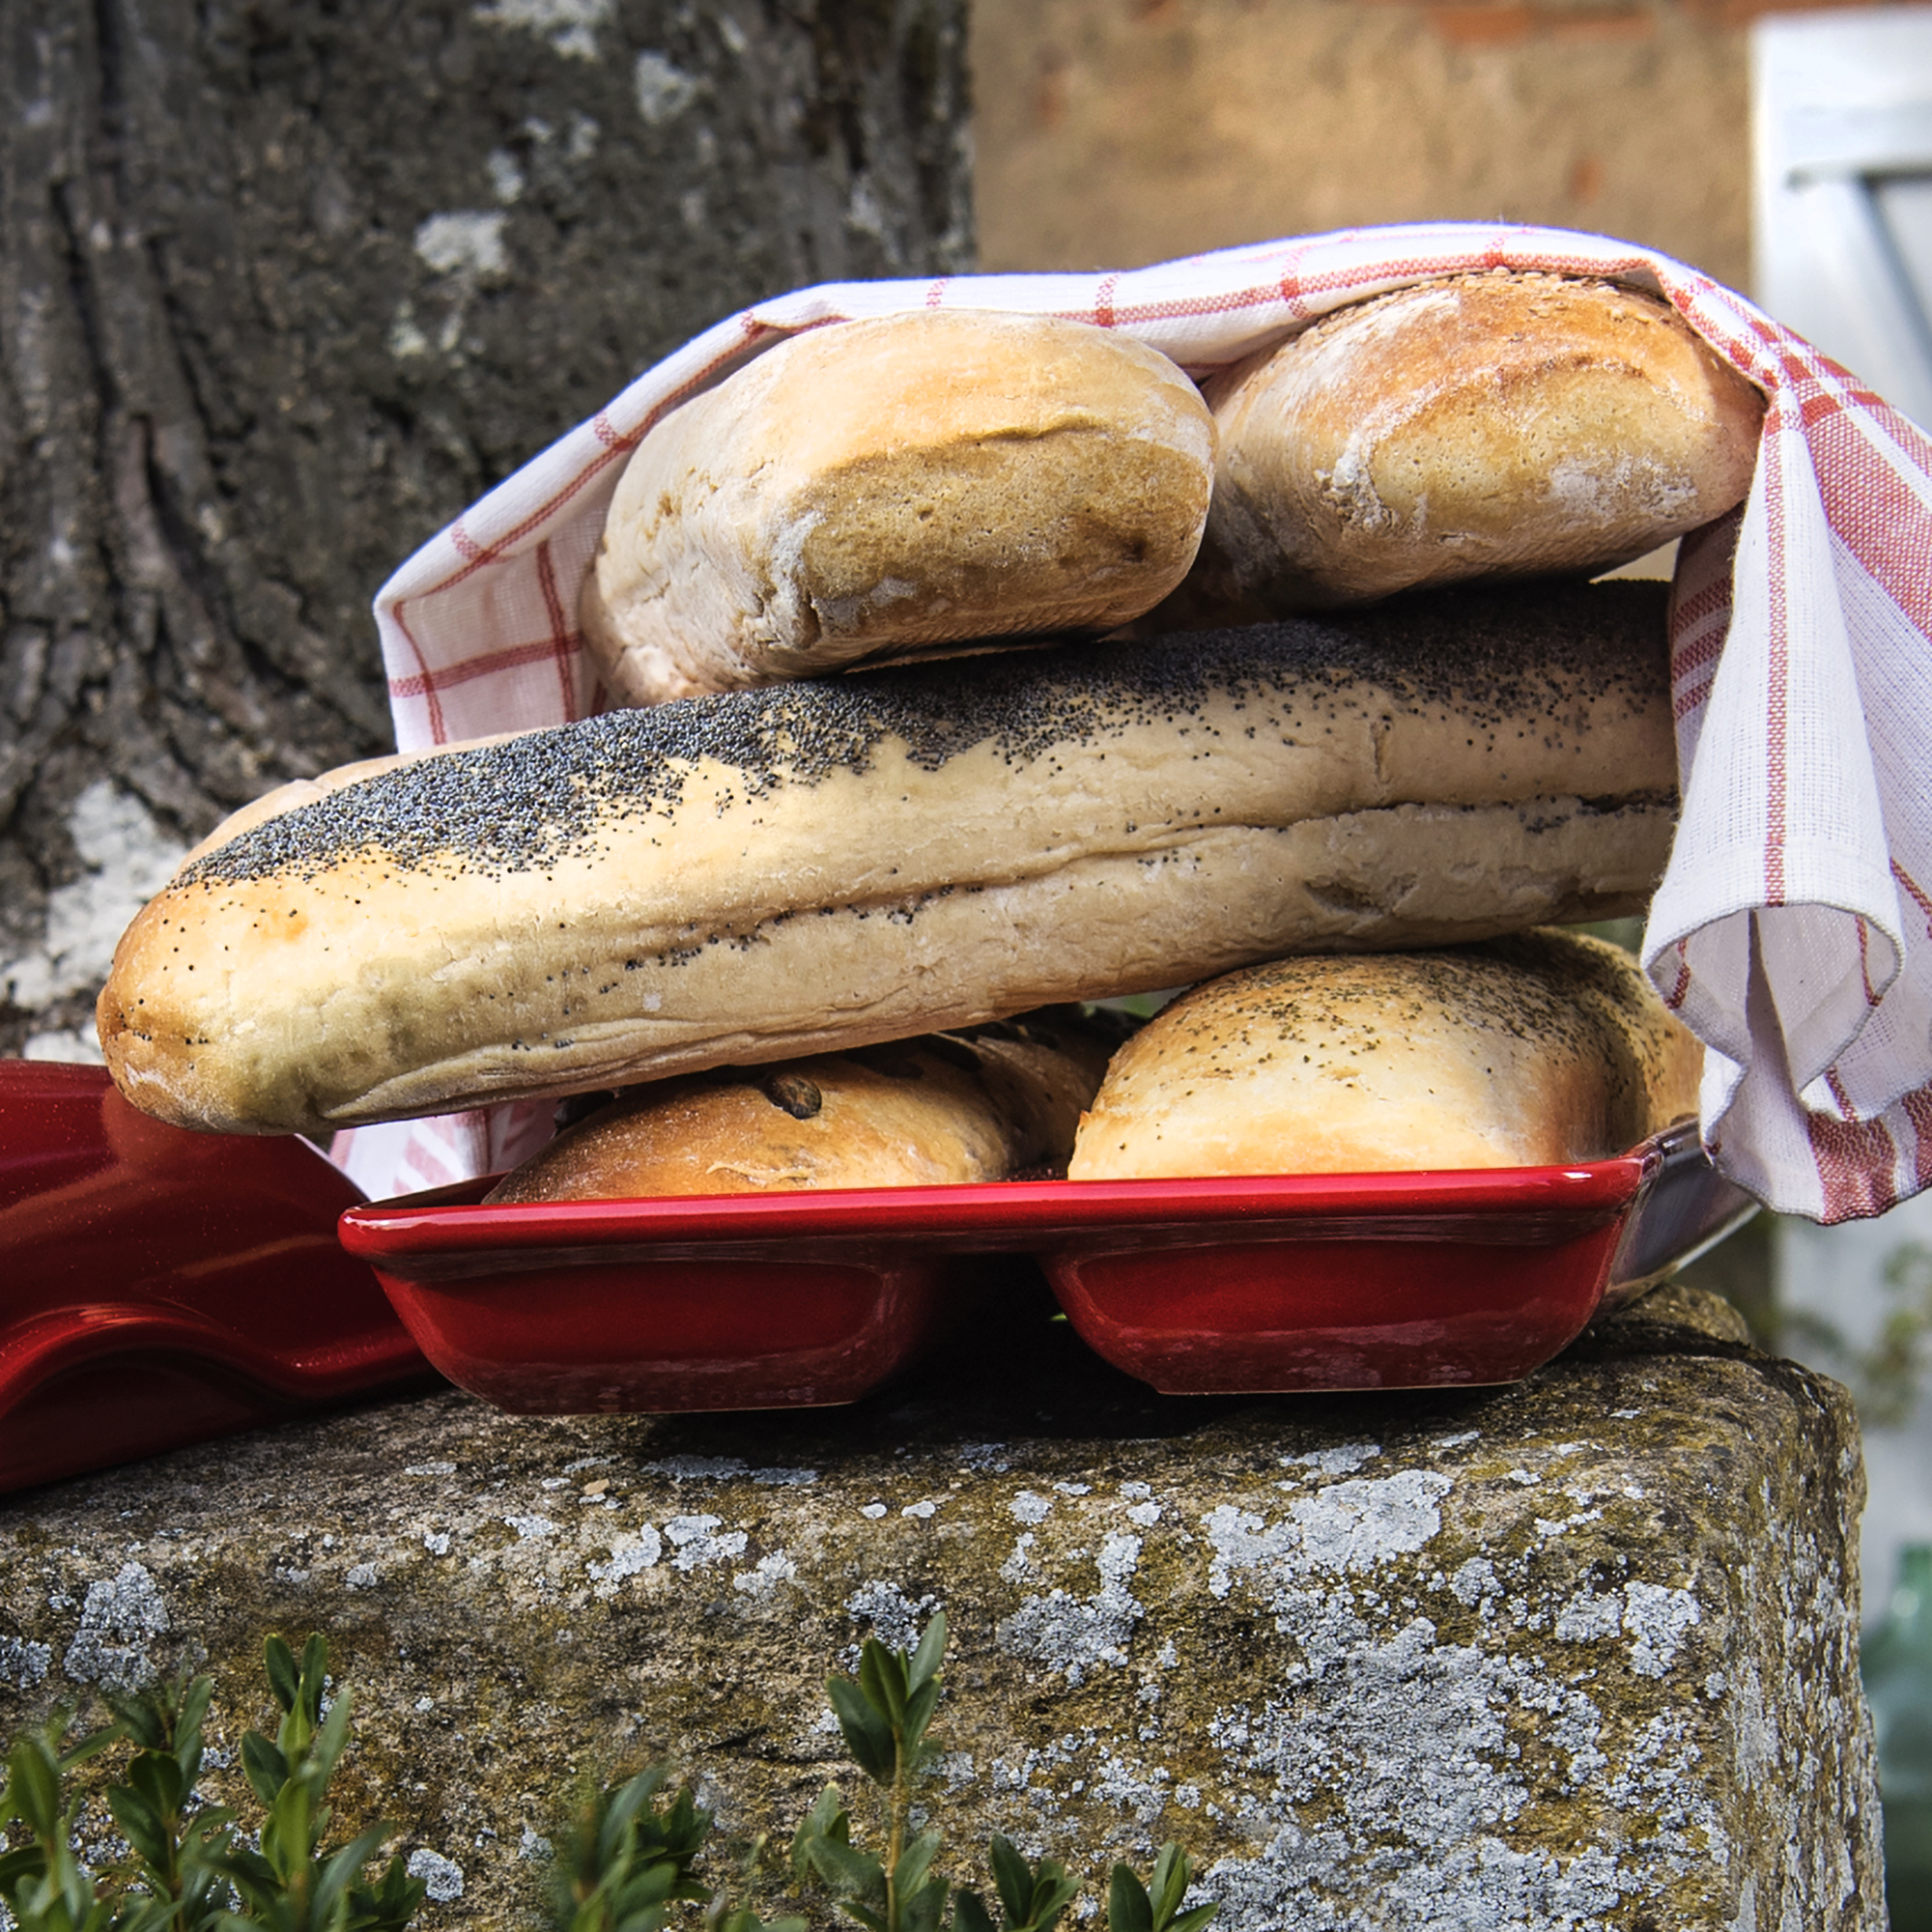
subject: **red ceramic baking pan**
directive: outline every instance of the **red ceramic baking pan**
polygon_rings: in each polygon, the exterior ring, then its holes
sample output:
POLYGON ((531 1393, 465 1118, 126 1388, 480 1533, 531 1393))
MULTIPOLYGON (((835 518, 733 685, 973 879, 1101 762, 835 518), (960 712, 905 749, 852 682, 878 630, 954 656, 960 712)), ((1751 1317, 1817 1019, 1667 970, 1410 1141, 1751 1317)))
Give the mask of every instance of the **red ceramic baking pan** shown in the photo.
POLYGON ((0 1492, 60 1479, 431 1376, 367 1266, 341 1251, 336 1218, 362 1196, 316 1149, 297 1139, 199 1134, 168 1125, 128 1107, 98 1066, 0 1061, 0 1492))
POLYGON ((1038 1257, 1076 1330, 1101 1356, 1167 1392, 1305 1391, 1510 1382, 1552 1357, 1598 1314, 1730 1230, 1753 1206, 1712 1170, 1689 1125, 1617 1158, 1567 1167, 1449 1172, 981 1185, 489 1207, 490 1179, 349 1209, 340 1224, 344 1246, 370 1264, 425 1354, 447 1378, 500 1406, 528 1412, 742 1407, 840 1403, 867 1392, 925 1344, 957 1290, 959 1258, 1009 1252, 1038 1257))

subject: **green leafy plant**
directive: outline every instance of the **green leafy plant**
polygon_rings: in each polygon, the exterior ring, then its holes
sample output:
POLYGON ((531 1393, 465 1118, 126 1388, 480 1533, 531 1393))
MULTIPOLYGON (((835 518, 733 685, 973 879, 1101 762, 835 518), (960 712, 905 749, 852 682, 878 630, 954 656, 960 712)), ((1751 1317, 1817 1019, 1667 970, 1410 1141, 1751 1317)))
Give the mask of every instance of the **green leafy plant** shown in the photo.
MULTIPOLYGON (((558 1932, 658 1932, 674 1902, 703 1900, 702 1932, 809 1932, 804 1919, 788 1918, 764 1923, 748 1908, 732 1906, 727 1887, 713 1888, 698 1880, 695 1869, 713 1827, 713 1814, 698 1807, 689 1785, 668 1798, 661 1796, 667 1774, 664 1766, 652 1766, 617 1787, 585 1786, 559 1848, 553 1878, 550 1924, 558 1932)), ((757 1839, 741 1861, 741 1877, 750 1878, 761 1858, 764 1840, 757 1839)))
POLYGON ((1079 1891, 1078 1882, 1068 1877, 1060 1861, 1045 1859, 1034 1868, 1003 1834, 995 1833, 990 1841, 989 1860, 1002 1915, 997 1928, 977 1891, 963 1889, 953 1898, 953 1932, 1048 1932, 1079 1891))
MULTIPOLYGON (((873 1932, 933 1932, 950 1922, 951 1932, 1049 1932, 1081 1889, 1059 1861, 1047 1858, 1033 1867, 1006 1836, 994 1833, 987 1856, 1001 1916, 997 1926, 983 1898, 972 1889, 952 1889, 936 1865, 944 1844, 939 1830, 927 1830, 909 1839, 915 1781, 932 1749, 926 1733, 940 1702, 947 1623, 937 1612, 912 1652, 890 1649, 875 1637, 863 1645, 857 1677, 829 1677, 825 1688, 848 1749, 861 1772, 886 1795, 887 1827, 884 1852, 870 1852, 853 1842, 853 1821, 837 1786, 828 1786, 793 1838, 793 1870, 799 1885, 816 1878, 844 1915, 873 1932)), ((1108 1932, 1197 1932, 1217 1911, 1212 1903, 1181 1912, 1192 1870, 1186 1856, 1170 1841, 1157 1856, 1151 1890, 1124 1863, 1113 1866, 1108 1892, 1108 1932)))
POLYGON ((208 1860, 254 1910, 255 1918, 228 1918, 221 1926, 260 1925, 267 1932, 402 1932, 420 1906, 426 1886, 409 1877, 399 1856, 393 1858, 374 1889, 359 1881, 385 1834, 383 1825, 373 1825, 332 1853, 322 1848, 331 1814, 326 1789, 350 1737, 352 1697, 346 1687, 324 1718, 327 1651, 320 1634, 309 1636, 298 1666, 288 1644, 277 1635, 268 1638, 265 1660, 271 1691, 283 1714, 273 1742, 252 1730, 242 1740, 242 1759, 249 1785, 268 1811, 257 1852, 232 1844, 208 1860))
POLYGON ((9 1752, 7 1783, 0 1790, 0 1826, 23 1825, 29 1841, 0 1854, 0 1893, 23 1932, 105 1932, 109 1926, 131 1929, 134 1919, 114 1915, 71 1848, 84 1799, 63 1803, 64 1776, 113 1741, 111 1732, 91 1737, 67 1749, 62 1747, 72 1714, 63 1712, 43 1732, 16 1740, 9 1752))
POLYGON ((1124 1863, 1115 1863, 1110 1879, 1108 1916, 1110 1932, 1196 1932, 1215 1915, 1216 1905, 1208 1904, 1183 1911, 1181 1907, 1191 1879, 1191 1862, 1179 1846, 1169 1840, 1157 1857, 1151 1889, 1124 1863))
POLYGON ((242 1741, 247 1780, 266 1811, 257 1851, 239 1842, 235 1812, 204 1803, 196 1790, 204 1760, 203 1728, 213 1688, 210 1678, 178 1679, 134 1696, 107 1695, 113 1723, 67 1747, 72 1712, 13 1744, 0 1795, 0 1827, 22 1826, 27 1842, 0 1854, 0 1894, 21 1932, 403 1932, 421 1905, 425 1888, 393 1857, 375 1888, 362 1883, 384 1832, 375 1825, 333 1852, 323 1849, 329 1819, 327 1786, 350 1739, 352 1709, 346 1689, 323 1718, 328 1652, 320 1634, 309 1637, 299 1664, 279 1635, 267 1640, 266 1661, 270 1690, 283 1714, 273 1742, 251 1730, 242 1741), (71 1847, 87 1800, 64 1794, 69 1776, 83 1763, 123 1741, 134 1747, 122 1779, 107 1786, 107 1805, 128 1849, 128 1857, 99 1872, 89 1872, 71 1847))
MULTIPOLYGON (((69 1745, 71 1711, 11 1746, 0 1801, 0 1898, 20 1932, 405 1932, 427 1892, 393 1855, 374 1885, 366 1882, 385 1831, 378 1824, 330 1848, 328 1786, 352 1736, 352 1694, 328 1698, 327 1642, 312 1634, 298 1659, 278 1635, 264 1650, 270 1689, 281 1715, 273 1737, 247 1731, 241 1751, 246 1780, 265 1811, 256 1845, 242 1840, 237 1814, 199 1796, 212 1679, 184 1677, 134 1696, 108 1696, 112 1724, 69 1745), (79 1767, 121 1743, 132 1747, 122 1775, 104 1793, 128 1856, 97 1872, 75 1851, 88 1800, 69 1787, 79 1767)), ((914 1829, 916 1785, 932 1750, 927 1733, 940 1704, 947 1623, 939 1614, 909 1653, 868 1639, 856 1676, 828 1678, 825 1690, 854 1763, 885 1799, 885 1846, 876 1852, 855 1841, 853 1820, 837 1786, 828 1786, 792 1838, 791 1871, 798 1886, 821 1888, 844 1917, 877 1932, 1052 1932, 1081 1889, 1056 1858, 1034 1863, 997 1832, 988 1848, 992 1904, 941 1871, 942 1832, 914 1829)), ((672 1918, 706 1932, 809 1932, 800 1917, 765 1920, 732 1896, 754 1883, 767 1840, 740 1847, 735 1871, 714 1885, 699 1873, 715 1822, 687 1785, 670 1793, 662 1765, 613 1786, 585 1785, 556 1849, 548 1919, 554 1932, 659 1932, 672 1918)), ((1125 1864, 1113 1865, 1106 1897, 1108 1932, 1201 1932, 1217 1908, 1183 1908, 1192 1866, 1172 1842, 1160 1848, 1150 1886, 1125 1864)))
POLYGON ((851 1819, 836 1786, 828 1786, 794 1838, 794 1872, 801 1881, 815 1873, 843 1912, 871 1932, 934 1932, 944 1914, 950 1888, 931 1868, 943 1841, 936 1831, 906 1840, 914 1778, 929 1752, 925 1733, 941 1695, 940 1664, 948 1634, 944 1613, 936 1614, 911 1656, 869 1638, 862 1649, 859 1675, 826 1679, 826 1691, 852 1757, 862 1772, 887 1794, 889 1825, 884 1856, 865 1851, 851 1843, 851 1819))

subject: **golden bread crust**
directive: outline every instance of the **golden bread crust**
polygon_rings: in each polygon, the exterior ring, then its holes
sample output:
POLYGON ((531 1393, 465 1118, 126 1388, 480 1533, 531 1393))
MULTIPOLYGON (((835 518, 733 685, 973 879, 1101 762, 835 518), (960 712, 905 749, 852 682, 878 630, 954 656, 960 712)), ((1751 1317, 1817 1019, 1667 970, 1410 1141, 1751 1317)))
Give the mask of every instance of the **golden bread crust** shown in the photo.
POLYGON ((1558 1164, 1615 1155, 1695 1110, 1702 1047, 1669 1012, 1629 953, 1584 934, 1544 929, 1443 952, 1267 962, 1208 982, 1172 1004, 1122 1048, 1080 1128, 1069 1178, 1360 1172, 1558 1164))
POLYGON ((1194 594, 1277 611, 1350 606, 1412 588, 1494 577, 1595 571, 1628 560, 1724 513, 1748 492, 1765 401, 1663 301, 1607 283, 1499 270, 1417 285, 1336 312, 1282 346, 1250 358, 1206 384, 1219 432, 1214 498, 1194 594))
POLYGON ((792 337, 679 409, 643 439, 620 481, 580 609, 585 637, 607 681, 623 702, 642 703, 809 675, 1002 636, 1112 628, 1152 607, 1181 580, 1201 541, 1211 481, 1213 425, 1193 383, 1159 353, 1106 329, 1053 319, 943 310, 836 325, 792 337))
POLYGON ((1040 1015, 981 1030, 794 1061, 753 1070, 724 1069, 637 1089, 570 1129, 504 1179, 488 1198, 493 1203, 752 1193, 836 1188, 875 1188, 998 1180, 1032 1165, 1065 1166, 1079 1115, 1098 1086, 1109 1057, 1103 1037, 1065 1016, 1040 1015))
POLYGON ((1661 586, 1625 584, 1418 601, 1331 625, 1297 623, 902 668, 628 711, 396 768, 258 825, 183 870, 128 928, 98 1011, 104 1055, 130 1101, 178 1122, 230 1131, 307 1131, 792 1057, 982 1021, 1062 1001, 1169 986, 1291 951, 1383 951, 1639 909, 1668 853, 1676 793, 1661 586))

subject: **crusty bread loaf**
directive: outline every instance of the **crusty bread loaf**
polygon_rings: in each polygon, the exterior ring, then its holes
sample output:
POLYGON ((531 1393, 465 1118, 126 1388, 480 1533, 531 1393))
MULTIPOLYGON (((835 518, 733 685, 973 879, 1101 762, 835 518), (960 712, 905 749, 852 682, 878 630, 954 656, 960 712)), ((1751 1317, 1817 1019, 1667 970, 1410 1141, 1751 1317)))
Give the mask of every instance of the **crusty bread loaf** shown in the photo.
POLYGON ((1358 1172, 1557 1164, 1614 1155, 1695 1110, 1702 1047, 1668 1011, 1629 953, 1586 935, 1544 929, 1446 951, 1332 959, 1290 959, 1249 968, 1206 984, 1166 1008, 1119 1052, 1079 1132, 1069 1178, 1358 1172))
POLYGON ((581 608, 584 635, 610 687, 625 702, 641 703, 802 676, 1005 635, 1109 629, 1149 609, 1176 586, 1193 559, 1208 511, 1213 427, 1195 385, 1166 356, 1114 331, 1050 318, 935 309, 825 327, 793 337, 679 409, 644 438, 620 480, 581 608))
POLYGON ((509 1175, 486 1198, 492 1203, 747 1193, 807 1189, 890 1187, 997 1180, 1033 1167, 1065 1169, 1080 1112, 1091 1101, 1108 1064, 1109 1040, 1078 1020, 1077 1009, 750 1069, 720 1069, 635 1089, 574 1126, 509 1175))
POLYGON ((258 825, 181 871, 129 925, 98 1009, 104 1054, 123 1092, 138 1106, 182 1123, 236 1131, 316 1130, 909 1037, 1076 998, 1166 987, 1293 950, 1388 950, 1639 909, 1668 855, 1676 785, 1660 585, 1624 583, 1412 600, 1323 626, 1301 622, 907 668, 623 712, 395 769, 258 825))
POLYGON ((1662 301, 1605 283, 1497 270, 1414 286, 1345 309, 1208 382, 1220 440, 1208 540, 1184 596, 1278 611, 1348 606, 1415 587, 1485 578, 1595 570, 1630 559, 1723 513, 1746 496, 1752 472, 1765 400, 1662 301))

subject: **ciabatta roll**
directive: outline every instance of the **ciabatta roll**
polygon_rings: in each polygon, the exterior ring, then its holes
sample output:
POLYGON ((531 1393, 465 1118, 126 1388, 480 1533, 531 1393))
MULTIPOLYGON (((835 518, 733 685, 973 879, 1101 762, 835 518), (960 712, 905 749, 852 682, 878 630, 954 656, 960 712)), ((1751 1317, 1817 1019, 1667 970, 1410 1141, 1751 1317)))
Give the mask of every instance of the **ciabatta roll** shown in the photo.
POLYGON ((1195 384, 1166 356, 1112 330, 1052 318, 938 309, 828 327, 792 337, 678 410, 646 435, 620 480, 581 608, 585 638, 609 686, 623 702, 641 703, 802 677, 1003 636, 1113 628, 1150 609, 1178 584, 1199 547, 1211 483, 1213 427, 1195 384))
POLYGON ((1598 570, 1634 557, 1724 513, 1749 489, 1765 398, 1715 354, 1666 302, 1606 283, 1498 270, 1417 285, 1335 312, 1278 349, 1261 354, 1208 383, 1220 439, 1208 532, 1188 596, 1274 612, 1355 605, 1417 587, 1493 578, 1598 570))

